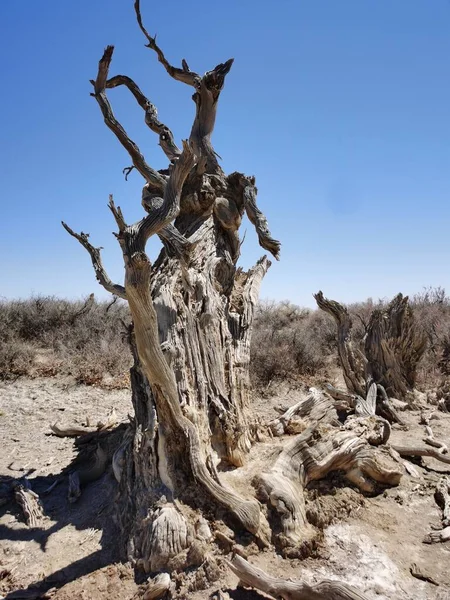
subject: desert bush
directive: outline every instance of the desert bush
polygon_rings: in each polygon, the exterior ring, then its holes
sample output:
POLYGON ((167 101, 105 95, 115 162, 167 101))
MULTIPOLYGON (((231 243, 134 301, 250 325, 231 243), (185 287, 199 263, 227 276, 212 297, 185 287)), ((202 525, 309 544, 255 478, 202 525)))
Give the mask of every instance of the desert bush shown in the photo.
MULTIPOLYGON (((125 325, 131 319, 125 302, 71 301, 49 296, 37 296, 24 300, 0 300, 0 379, 9 379, 24 375, 72 375, 79 383, 125 385, 131 358, 128 346, 124 339, 125 325)), ((250 373, 253 384, 260 387, 277 378, 298 379, 327 378, 332 367, 338 366, 335 323, 324 311, 302 308, 289 302, 265 302, 259 303, 256 310, 252 340, 250 373)), ((450 299, 442 288, 428 288, 411 298, 411 304, 416 318, 427 334, 428 348, 419 367, 418 385, 422 388, 438 387, 450 374, 450 299)), ((387 300, 368 300, 347 306, 353 321, 353 335, 356 342, 363 342, 371 311, 384 305, 387 300)))
POLYGON ((335 334, 332 321, 328 316, 317 311, 301 308, 287 301, 278 303, 268 302, 261 303, 256 310, 252 340, 250 371, 252 381, 256 386, 267 385, 273 378, 293 378, 315 375, 325 370, 329 357, 333 354, 335 347, 335 334))
POLYGON ((71 301, 48 296, 38 296, 25 300, 0 301, 0 378, 7 379, 21 375, 50 375, 61 374, 74 376, 77 381, 90 384, 98 384, 109 378, 124 381, 123 377, 129 369, 131 358, 127 344, 123 341, 124 323, 130 320, 127 306, 121 302, 97 302, 92 297, 85 301, 71 301))
MULTIPOLYGON (((251 372, 252 382, 258 386, 266 386, 273 378, 288 378, 293 379, 306 376, 326 376, 330 366, 338 365, 335 324, 329 316, 321 311, 301 308, 289 302, 263 302, 258 306, 255 317, 251 357, 251 372)), ((417 382, 418 386, 423 389, 442 386, 441 381, 450 375, 450 299, 443 288, 425 288, 422 292, 415 295, 410 299, 410 304, 417 322, 425 331, 429 343, 424 356, 419 364, 417 382)), ((390 300, 369 298, 365 301, 347 305, 353 324, 352 335, 356 345, 364 343, 364 339, 372 312, 387 305, 390 300)))

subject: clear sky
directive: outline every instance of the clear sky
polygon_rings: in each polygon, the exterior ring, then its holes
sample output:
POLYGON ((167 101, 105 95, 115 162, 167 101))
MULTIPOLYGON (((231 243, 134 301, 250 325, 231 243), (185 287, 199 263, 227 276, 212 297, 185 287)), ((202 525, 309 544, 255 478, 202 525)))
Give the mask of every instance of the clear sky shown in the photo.
MULTIPOLYGON (((345 302, 415 292, 428 285, 450 287, 450 1, 444 0, 232 0, 226 2, 141 0, 144 21, 149 31, 155 33, 169 60, 178 66, 184 57, 194 71, 203 72, 232 56, 236 59, 222 92, 213 142, 226 171, 237 170, 256 175, 260 205, 268 218, 273 235, 282 241, 281 261, 273 264, 263 284, 261 296, 312 306, 311 294, 321 288, 326 295, 345 302)), ((2 234, 0 238, 1 296, 14 297, 40 293, 79 298, 94 291, 99 298, 107 296, 95 280, 87 253, 60 227, 61 218, 75 229, 90 232, 93 244, 104 246, 105 263, 113 280, 124 278, 120 252, 111 233, 115 227, 106 204, 111 192, 130 221, 140 218, 141 177, 135 172, 126 183, 121 171, 131 160, 103 122, 98 106, 90 96, 89 79, 95 77, 98 61, 106 44, 116 45, 110 74, 128 74, 157 106, 161 120, 171 127, 177 140, 188 137, 194 112, 190 87, 171 80, 148 48, 136 23, 132 0, 0 0, 1 135, 0 184, 2 234)), ((155 135, 144 126, 142 112, 127 90, 117 89, 108 93, 116 115, 154 168, 167 166, 155 135)), ((241 264, 247 268, 261 255, 252 226, 248 223, 241 264)), ((157 249, 153 242, 148 249, 153 258, 157 249)))

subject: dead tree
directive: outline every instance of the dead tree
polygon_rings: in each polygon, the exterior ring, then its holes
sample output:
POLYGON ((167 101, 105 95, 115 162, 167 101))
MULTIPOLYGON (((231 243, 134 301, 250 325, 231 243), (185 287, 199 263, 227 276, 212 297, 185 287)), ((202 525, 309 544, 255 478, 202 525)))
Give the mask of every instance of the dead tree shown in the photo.
POLYGON ((417 367, 426 349, 426 335, 415 322, 413 314, 408 302, 408 298, 399 293, 385 308, 374 310, 371 314, 363 340, 355 341, 352 336, 352 321, 348 310, 337 302, 327 299, 320 290, 315 296, 318 307, 332 316, 337 326, 338 352, 345 382, 349 393, 364 397, 373 381, 379 386, 379 403, 386 402, 386 396, 403 399, 415 388, 417 367))
POLYGON ((290 440, 275 463, 253 480, 254 487, 247 485, 245 495, 223 482, 222 467, 240 468, 259 431, 255 416, 249 411, 249 355, 253 316, 261 282, 271 262, 264 256, 247 273, 237 267, 241 244, 238 231, 245 213, 256 229, 260 245, 278 259, 280 244, 269 233, 266 218, 257 206, 255 179, 240 173, 224 174, 211 141, 219 97, 234 60, 227 60, 202 76, 190 70, 184 59, 181 68, 173 67, 143 25, 138 0, 135 4, 138 25, 169 76, 192 87, 196 112, 189 140, 178 147, 169 128, 158 120, 157 110, 129 76, 109 74, 114 47, 107 47, 100 61, 93 93, 107 125, 130 155, 134 167, 145 180, 141 202, 148 215, 130 226, 110 196, 109 206, 118 227, 117 238, 124 256, 125 284, 112 283, 103 266, 99 249, 92 246, 86 233, 77 234, 64 223, 64 228, 88 250, 99 282, 104 288, 128 302, 134 325, 131 335, 135 361, 131 374, 134 414, 131 435, 125 436, 113 458, 114 473, 119 481, 119 517, 127 556, 149 573, 201 563, 212 534, 204 518, 224 519, 237 531, 247 530, 261 545, 278 544, 284 548, 300 546, 313 535, 305 520, 303 490, 310 480, 325 477, 330 470, 343 470, 362 490, 370 486, 366 479, 396 485, 400 476, 397 466, 392 467, 387 456, 379 457, 379 437, 367 433, 378 428, 378 417, 371 416, 366 426, 342 429, 335 413, 327 411, 328 419, 310 419, 308 432, 290 440), (159 144, 170 162, 168 170, 154 171, 113 114, 106 91, 121 85, 127 87, 142 108, 146 125, 158 136, 159 144), (146 253, 146 243, 152 235, 158 235, 164 247, 153 265, 146 253), (282 521, 282 536, 273 533, 282 521), (289 515, 282 499, 289 500, 289 515))

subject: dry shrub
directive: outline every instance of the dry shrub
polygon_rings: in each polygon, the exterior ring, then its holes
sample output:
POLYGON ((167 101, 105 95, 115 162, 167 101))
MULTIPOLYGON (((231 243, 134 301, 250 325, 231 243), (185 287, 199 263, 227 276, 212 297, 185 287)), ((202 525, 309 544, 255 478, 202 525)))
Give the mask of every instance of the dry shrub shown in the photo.
POLYGON ((38 296, 25 300, 0 301, 0 379, 9 379, 21 375, 72 375, 80 382, 88 384, 101 384, 105 379, 123 381, 131 363, 131 356, 127 345, 123 338, 124 327, 123 323, 130 320, 127 306, 121 302, 98 302, 91 298, 86 301, 70 301, 49 296, 38 296))
MULTIPOLYGON (((114 303, 102 302, 70 301, 48 296, 38 296, 25 300, 0 300, 0 379, 8 379, 23 375, 70 375, 80 382, 93 385, 126 386, 131 358, 127 343, 124 339, 124 324, 130 321, 127 304, 120 301, 114 303)), ((322 311, 302 308, 286 301, 281 303, 263 302, 257 307, 252 338, 250 373, 254 386, 266 386, 272 379, 328 378, 330 365, 338 365, 336 346, 336 332, 333 320, 322 311)), ((425 330, 428 340, 428 348, 419 366, 418 384, 422 389, 439 387, 450 376, 450 299, 442 288, 428 288, 411 298, 411 303, 416 319, 425 330)), ((369 300, 347 306, 354 322, 353 333, 356 342, 363 340, 372 310, 384 306, 385 300, 369 300)))
MULTIPOLYGON (((445 290, 440 287, 435 288, 429 287, 410 298, 410 304, 416 323, 425 332, 427 339, 427 348, 418 366, 417 375, 417 383, 420 388, 426 389, 438 386, 442 377, 450 375, 450 297, 446 295, 445 290)), ((355 341, 363 340, 371 312, 387 305, 388 301, 384 299, 376 301, 369 299, 364 302, 353 304, 348 306, 353 322, 353 334, 355 341)))
POLYGON ((442 377, 447 378, 450 374, 450 298, 442 287, 437 288, 425 288, 421 293, 417 294, 412 298, 411 303, 417 320, 423 328, 427 336, 428 342, 427 350, 419 370, 419 382, 422 387, 435 387, 442 377))
POLYGON ((260 386, 266 386, 273 378, 285 378, 294 379, 304 376, 314 376, 325 370, 330 358, 335 350, 335 335, 334 326, 331 320, 327 315, 320 312, 302 308, 286 301, 281 303, 267 302, 261 303, 256 310, 252 339, 250 371, 253 384, 260 386))

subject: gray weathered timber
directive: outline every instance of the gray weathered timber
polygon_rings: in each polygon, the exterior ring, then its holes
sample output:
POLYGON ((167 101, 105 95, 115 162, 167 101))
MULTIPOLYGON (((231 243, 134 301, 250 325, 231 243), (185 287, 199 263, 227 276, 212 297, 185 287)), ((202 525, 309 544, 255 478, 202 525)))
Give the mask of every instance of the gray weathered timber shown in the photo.
POLYGON ((352 335, 352 320, 346 308, 337 302, 324 297, 320 290, 315 296, 318 307, 332 316, 337 325, 338 343, 338 351, 345 382, 349 392, 364 398, 368 389, 374 381, 378 387, 378 403, 380 414, 393 421, 402 422, 388 402, 388 396, 402 399, 414 389, 417 367, 426 349, 426 336, 415 321, 412 311, 408 303, 408 298, 399 293, 384 309, 377 309, 372 312, 362 344, 355 344, 352 335))

